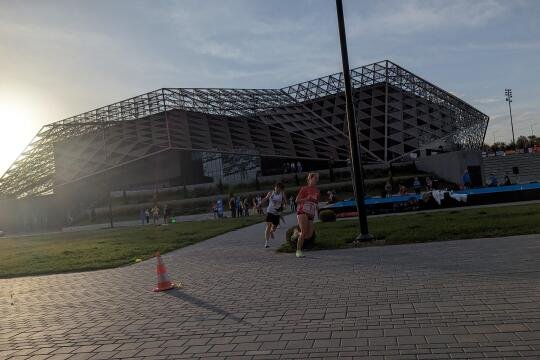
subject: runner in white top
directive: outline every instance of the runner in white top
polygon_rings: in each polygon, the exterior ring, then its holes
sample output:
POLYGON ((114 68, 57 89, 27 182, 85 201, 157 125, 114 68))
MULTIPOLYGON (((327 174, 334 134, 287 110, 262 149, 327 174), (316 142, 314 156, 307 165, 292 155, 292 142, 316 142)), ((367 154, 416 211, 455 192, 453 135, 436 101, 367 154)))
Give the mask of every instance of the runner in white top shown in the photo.
POLYGON ((274 233, 280 221, 281 213, 284 207, 287 203, 286 196, 284 192, 284 185, 280 182, 275 185, 274 191, 269 192, 263 200, 262 198, 262 203, 268 200, 267 214, 266 218, 265 239, 265 248, 269 248, 269 242, 270 238, 274 239, 274 233))

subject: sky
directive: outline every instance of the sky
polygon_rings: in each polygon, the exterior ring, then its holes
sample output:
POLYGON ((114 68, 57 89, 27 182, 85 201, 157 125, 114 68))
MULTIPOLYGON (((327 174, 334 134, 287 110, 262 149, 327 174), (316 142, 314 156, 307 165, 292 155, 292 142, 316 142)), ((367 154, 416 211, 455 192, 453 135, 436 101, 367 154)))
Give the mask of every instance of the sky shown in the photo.
MULTIPOLYGON (((0 1, 0 175, 4 172, 23 150, 43 125, 162 87, 278 88, 341 71, 341 63, 335 5, 333 0, 297 0, 157 1, 118 0, 114 1, 44 0, 0 1)), ((503 89, 513 89, 512 110, 516 135, 540 134, 540 1, 511 0, 430 1, 384 0, 379 1, 343 0, 351 68, 388 59, 461 98, 491 117, 485 142, 511 141, 510 122, 503 89)))

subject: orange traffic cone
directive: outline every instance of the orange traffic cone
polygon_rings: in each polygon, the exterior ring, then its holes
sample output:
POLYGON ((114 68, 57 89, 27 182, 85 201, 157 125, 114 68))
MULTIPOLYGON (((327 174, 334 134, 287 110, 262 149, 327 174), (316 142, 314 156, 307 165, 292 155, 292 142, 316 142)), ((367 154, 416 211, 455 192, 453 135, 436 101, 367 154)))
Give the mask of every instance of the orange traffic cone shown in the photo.
POLYGON ((164 263, 161 257, 159 252, 156 252, 157 264, 157 283, 158 281, 157 287, 152 291, 158 292, 156 291, 161 291, 168 290, 172 289, 174 286, 171 282, 164 263))

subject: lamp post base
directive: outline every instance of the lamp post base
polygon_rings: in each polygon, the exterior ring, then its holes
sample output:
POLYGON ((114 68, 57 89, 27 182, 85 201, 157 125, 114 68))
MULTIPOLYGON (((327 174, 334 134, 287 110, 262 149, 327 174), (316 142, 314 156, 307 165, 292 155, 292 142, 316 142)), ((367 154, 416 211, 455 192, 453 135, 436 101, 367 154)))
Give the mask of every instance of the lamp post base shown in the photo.
POLYGON ((355 240, 359 242, 366 242, 375 240, 374 236, 373 235, 368 233, 369 234, 361 234, 357 236, 355 240))

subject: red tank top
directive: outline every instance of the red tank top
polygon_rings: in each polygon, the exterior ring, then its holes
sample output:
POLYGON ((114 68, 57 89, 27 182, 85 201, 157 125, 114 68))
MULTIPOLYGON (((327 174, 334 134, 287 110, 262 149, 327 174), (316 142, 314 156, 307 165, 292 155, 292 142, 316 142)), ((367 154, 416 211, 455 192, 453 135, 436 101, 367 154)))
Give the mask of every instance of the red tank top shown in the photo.
POLYGON ((315 215, 318 202, 319 202, 320 194, 319 190, 314 186, 303 186, 300 190, 298 196, 300 199, 304 199, 299 205, 298 210, 310 215, 314 216, 315 215))

